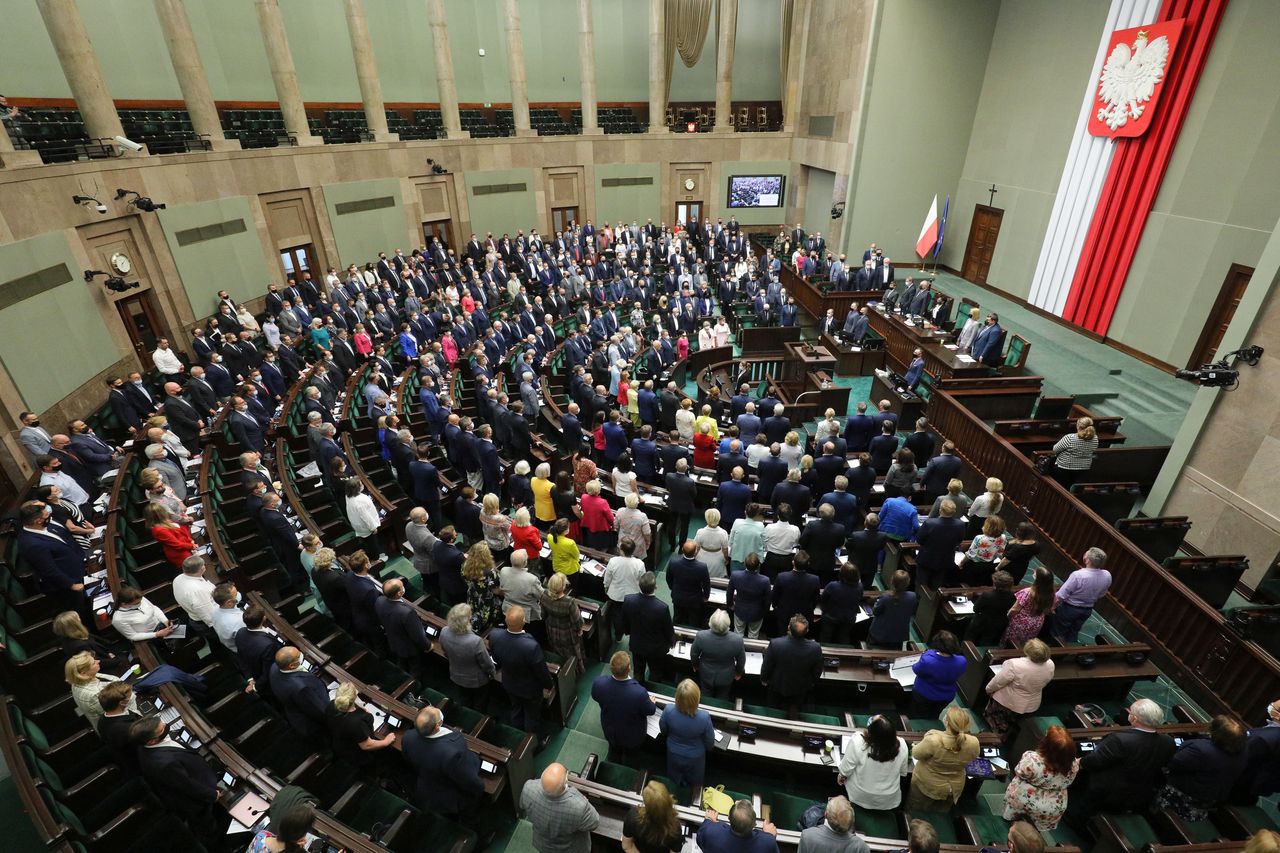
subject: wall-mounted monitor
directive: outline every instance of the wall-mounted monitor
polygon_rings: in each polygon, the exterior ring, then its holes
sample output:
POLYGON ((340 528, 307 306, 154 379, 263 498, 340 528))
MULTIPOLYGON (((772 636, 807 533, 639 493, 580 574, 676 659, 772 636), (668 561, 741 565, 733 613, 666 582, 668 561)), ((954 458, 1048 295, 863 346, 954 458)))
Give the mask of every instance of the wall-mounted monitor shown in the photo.
POLYGON ((727 207, 731 209, 754 208, 775 208, 783 206, 785 179, 785 175, 737 175, 729 177, 727 207))

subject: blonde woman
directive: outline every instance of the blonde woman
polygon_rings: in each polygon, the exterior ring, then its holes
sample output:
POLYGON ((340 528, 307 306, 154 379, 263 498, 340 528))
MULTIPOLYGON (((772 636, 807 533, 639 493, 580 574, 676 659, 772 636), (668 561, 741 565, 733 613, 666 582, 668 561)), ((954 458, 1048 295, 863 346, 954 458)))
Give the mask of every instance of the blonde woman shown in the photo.
POLYGON ((1066 488, 1070 488, 1082 474, 1091 468, 1099 442, 1092 418, 1082 417, 1077 420, 1076 433, 1065 435, 1057 441, 1052 449, 1054 455, 1053 477, 1066 488))
POLYGON ((692 442, 695 434, 695 417, 692 407, 692 400, 685 396, 680 402, 680 409, 675 412, 675 425, 682 442, 692 442))
POLYGON ((969 521, 968 528, 968 536, 973 537, 981 530, 987 517, 999 514, 1003 508, 1003 484, 1000 479, 992 477, 987 479, 985 486, 986 491, 971 503, 968 512, 969 521))
POLYGON ((797 431, 789 431, 785 437, 778 456, 787 463, 789 470, 799 470, 801 460, 804 455, 804 449, 800 444, 800 437, 797 431))
POLYGON ((69 659, 82 652, 91 653, 99 660, 105 670, 113 674, 121 674, 130 666, 127 657, 123 654, 118 655, 98 637, 91 635, 76 611, 65 611, 60 613, 53 619, 51 628, 54 635, 59 638, 59 645, 65 659, 69 659))
POLYGON ((618 535, 619 541, 630 539, 635 545, 634 557, 644 561, 651 543, 652 532, 648 516, 639 508, 640 500, 636 493, 626 495, 624 507, 615 513, 615 525, 618 535))
POLYGON ((501 603, 502 591, 500 587, 494 559, 488 546, 483 541, 473 545, 467 552, 462 569, 462 573, 467 589, 467 601, 472 610, 472 624, 475 631, 480 634, 501 622, 501 603))
POLYGON ((378 751, 394 745, 395 737, 393 731, 380 738, 374 736, 375 727, 373 716, 359 703, 356 686, 349 682, 343 682, 339 686, 335 695, 325 708, 324 715, 335 757, 360 771, 371 773, 375 772, 378 751))
POLYGON ((945 731, 930 731, 913 747, 912 754, 915 764, 906 809, 910 811, 949 812, 963 793, 967 765, 981 753, 978 739, 969 733, 972 721, 968 711, 954 706, 947 710, 944 719, 945 731))
POLYGON ((534 475, 530 482, 530 487, 534 497, 533 502, 535 523, 539 529, 546 531, 556 519, 553 497, 554 483, 551 478, 551 466, 547 463, 539 463, 534 471, 534 475))
POLYGON ((719 436, 718 423, 713 413, 712 405, 708 404, 704 404, 701 409, 700 414, 695 421, 695 429, 700 429, 704 424, 709 426, 709 432, 712 438, 719 442, 719 436))
POLYGON ((983 326, 980 319, 981 313, 979 308, 975 307, 970 310, 968 319, 966 320, 957 340, 958 351, 962 353, 969 353, 974 340, 983 326))
POLYGON ((717 508, 708 508, 704 514, 705 526, 698 531, 693 540, 698 546, 697 559, 706 565, 711 578, 726 578, 728 573, 729 535, 720 525, 721 513, 717 508))
POLYGON ((663 783, 651 778, 641 793, 641 804, 631 808, 625 818, 622 829, 622 848, 625 853, 653 853, 657 851, 680 851, 684 843, 675 799, 663 783))
POLYGON ((985 686, 989 699, 982 713, 989 727, 1007 740, 1016 732, 1016 726, 1021 718, 1034 712, 1040 707, 1043 688, 1053 679, 1055 668, 1048 645, 1038 639, 1031 639, 1022 646, 1023 657, 1007 660, 996 675, 985 686))
POLYGON ((828 408, 824 414, 824 419, 816 424, 815 439, 815 447, 821 448, 826 441, 840 435, 842 431, 840 423, 836 419, 836 411, 832 408, 828 408))
POLYGON ((501 511, 499 497, 492 493, 484 494, 480 519, 485 543, 497 560, 504 560, 512 548, 511 537, 512 519, 501 511))
MULTIPOLYGON (((96 731, 103 714, 103 710, 96 696, 106 684, 121 680, 118 677, 101 672, 100 662, 88 651, 75 654, 64 664, 64 678, 70 686, 73 700, 79 713, 96 731)), ((135 698, 131 698, 128 709, 135 714, 139 713, 135 698)))
POLYGON ((678 787, 696 788, 703 785, 707 752, 715 745, 715 731, 709 713, 700 708, 701 692, 697 684, 689 679, 683 679, 677 687, 674 704, 669 704, 663 709, 659 723, 661 732, 667 735, 667 775, 678 787))
POLYGON ((973 500, 964 493, 964 484, 962 480, 953 478, 948 483, 947 493, 938 497, 934 501, 929 514, 929 518, 936 518, 940 516, 941 505, 944 500, 951 500, 956 506, 955 517, 965 516, 973 500))
POLYGON ((472 612, 469 604, 456 604, 448 611, 445 629, 441 632, 440 643, 449 664, 449 678, 460 690, 465 706, 473 710, 484 712, 489 706, 490 684, 496 673, 496 665, 489 654, 483 638, 474 632, 472 625, 472 612))
POLYGON ((556 653, 567 659, 571 657, 577 661, 578 675, 585 671, 585 659, 582 643, 582 626, 581 607, 578 602, 568 595, 568 582, 565 575, 556 572, 548 580, 541 600, 544 625, 549 646, 556 653))

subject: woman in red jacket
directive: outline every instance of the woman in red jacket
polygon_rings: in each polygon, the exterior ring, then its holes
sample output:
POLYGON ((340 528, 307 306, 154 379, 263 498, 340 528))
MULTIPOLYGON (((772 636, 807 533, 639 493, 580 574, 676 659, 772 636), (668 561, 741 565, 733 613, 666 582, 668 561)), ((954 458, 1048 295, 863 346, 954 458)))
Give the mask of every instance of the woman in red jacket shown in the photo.
POLYGON ((710 424, 704 422, 694 436, 693 441, 693 463, 695 467, 707 469, 716 469, 716 453, 717 443, 710 433, 710 424))
POLYGON ((529 565, 537 567, 543 544, 540 532, 531 522, 530 514, 527 508, 522 507, 514 513, 514 523, 511 529, 513 544, 513 550, 524 550, 529 560, 529 565))
POLYGON ((177 569, 181 569, 183 562, 193 554, 196 547, 189 527, 176 523, 163 505, 156 503, 149 503, 145 510, 145 518, 150 528, 153 538, 162 545, 166 559, 177 569))
POLYGON ((606 499, 601 496, 601 484, 599 480, 592 480, 586 484, 585 494, 581 496, 580 503, 582 511, 581 528, 584 533, 585 543, 588 547, 606 551, 611 549, 613 540, 614 514, 606 499))

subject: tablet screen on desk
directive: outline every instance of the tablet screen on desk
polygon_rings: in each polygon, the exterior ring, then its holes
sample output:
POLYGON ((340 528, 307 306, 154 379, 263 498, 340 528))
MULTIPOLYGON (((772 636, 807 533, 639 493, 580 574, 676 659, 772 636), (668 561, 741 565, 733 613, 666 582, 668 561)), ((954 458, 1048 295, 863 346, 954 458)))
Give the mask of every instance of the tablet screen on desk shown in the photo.
POLYGON ((492 774, 497 772, 497 766, 488 760, 482 759, 480 763, 481 769, 484 772, 492 774))

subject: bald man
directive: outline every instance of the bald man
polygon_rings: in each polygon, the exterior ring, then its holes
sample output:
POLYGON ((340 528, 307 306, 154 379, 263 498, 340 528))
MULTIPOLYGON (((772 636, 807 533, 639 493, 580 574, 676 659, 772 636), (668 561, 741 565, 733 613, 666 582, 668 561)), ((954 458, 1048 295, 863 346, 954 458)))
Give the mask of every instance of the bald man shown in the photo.
POLYGON ((443 726, 443 712, 428 704, 417 714, 413 730, 406 733, 402 741, 403 756, 416 772, 415 802, 421 809, 455 818, 461 817, 471 822, 476 819, 477 807, 485 792, 479 757, 469 750, 464 735, 443 726))
POLYGON ((511 701, 514 724, 535 735, 541 735, 541 726, 544 690, 554 685, 542 648, 532 636, 524 631, 525 609, 515 604, 505 612, 506 630, 492 630, 489 635, 491 654, 501 674, 503 687, 511 701))
POLYGON ((567 767, 558 763, 553 763, 546 768, 539 780, 527 780, 521 794, 519 806, 521 815, 529 820, 533 828, 533 847, 540 853, 591 853, 591 833, 599 824, 599 813, 578 790, 567 785, 567 767))
POLYGON ((285 646, 277 651, 268 678, 271 692, 280 702, 284 709, 286 719, 293 728, 307 740, 323 742, 327 732, 325 709, 329 700, 328 691, 323 682, 305 667, 302 653, 294 646, 285 646))
POLYGON ((175 382, 168 382, 164 384, 165 397, 163 401, 163 411, 172 431, 177 435, 188 450, 194 451, 198 445, 200 432, 205 426, 205 422, 193 405, 180 396, 181 386, 175 382))

